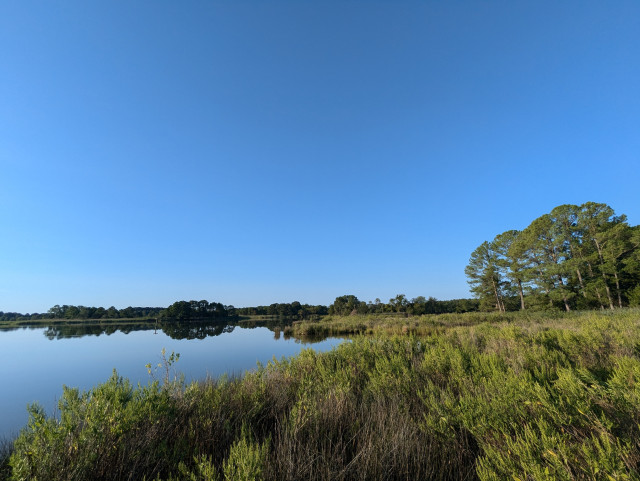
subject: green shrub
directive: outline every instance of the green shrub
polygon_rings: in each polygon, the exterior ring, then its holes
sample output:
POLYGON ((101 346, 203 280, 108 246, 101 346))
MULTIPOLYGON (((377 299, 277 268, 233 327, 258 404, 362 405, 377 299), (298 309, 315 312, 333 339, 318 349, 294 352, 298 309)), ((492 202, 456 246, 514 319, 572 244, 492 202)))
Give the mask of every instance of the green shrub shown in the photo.
POLYGON ((241 438, 231 446, 228 458, 224 463, 223 470, 226 481, 261 481, 264 477, 267 458, 269 451, 270 440, 266 439, 263 443, 256 442, 250 432, 246 425, 242 425, 241 438))

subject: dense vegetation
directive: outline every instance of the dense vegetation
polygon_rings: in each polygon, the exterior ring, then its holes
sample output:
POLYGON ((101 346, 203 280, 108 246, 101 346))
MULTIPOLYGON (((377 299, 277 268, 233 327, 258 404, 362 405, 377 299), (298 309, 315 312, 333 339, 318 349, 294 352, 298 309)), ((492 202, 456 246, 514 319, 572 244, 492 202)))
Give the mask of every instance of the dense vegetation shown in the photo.
POLYGON ((308 319, 317 318, 328 314, 328 307, 323 305, 316 305, 302 304, 297 301, 289 303, 273 303, 268 306, 263 306, 236 308, 234 312, 238 315, 243 316, 269 316, 302 319, 308 319))
POLYGON ((25 314, 13 312, 4 312, 0 311, 0 322, 24 321, 48 319, 66 320, 79 319, 146 319, 158 317, 165 308, 153 307, 129 307, 122 309, 118 309, 113 306, 108 308, 66 305, 55 305, 49 309, 46 313, 41 313, 25 314))
POLYGON ((203 300, 198 301, 192 300, 190 301, 178 301, 167 307, 129 307, 122 309, 117 309, 112 306, 107 309, 100 307, 92 307, 68 305, 56 305, 49 309, 47 313, 22 314, 13 312, 0 312, 0 322, 8 322, 51 319, 56 320, 102 320, 137 319, 152 319, 163 318, 183 320, 188 319, 213 319, 231 316, 235 315, 233 306, 225 306, 220 303, 203 300))
POLYGON ((345 316, 354 314, 405 313, 409 315, 414 315, 469 312, 478 310, 479 302, 474 299, 437 300, 433 297, 418 296, 410 300, 403 294, 398 294, 387 303, 382 302, 378 297, 373 301, 365 302, 360 300, 354 295, 345 295, 337 297, 331 306, 301 304, 296 301, 289 303, 276 303, 266 306, 235 308, 234 312, 243 316, 277 316, 304 320, 317 319, 327 315, 345 316))
POLYGON ((567 311, 574 309, 612 309, 640 305, 640 226, 629 227, 624 214, 619 216, 606 204, 589 202, 581 205, 562 205, 536 219, 522 231, 510 230, 498 235, 491 242, 485 241, 472 254, 466 272, 472 292, 480 299, 482 308, 499 310, 563 308, 567 311))
POLYGON ((217 319, 229 317, 229 310, 220 303, 214 302, 211 303, 205 300, 197 301, 179 301, 174 303, 160 313, 159 317, 180 320, 190 320, 217 319))
POLYGON ((325 354, 307 350, 295 358, 275 361, 240 379, 211 380, 185 385, 170 375, 173 358, 168 356, 159 382, 140 388, 117 376, 86 393, 66 387, 59 403, 60 419, 47 418, 37 405, 30 408, 30 423, 15 442, 10 463, 14 479, 146 479, 150 480, 277 479, 359 479, 517 479, 639 479, 640 457, 640 310, 619 309, 608 312, 567 313, 477 313, 405 319, 398 317, 361 317, 333 318, 333 324, 368 324, 375 336, 358 337, 325 354))
POLYGON ((474 299, 458 299, 442 301, 438 300, 433 297, 427 299, 423 296, 419 296, 410 300, 403 294, 398 294, 387 303, 383 303, 377 298, 373 303, 361 301, 354 295, 348 295, 337 297, 332 305, 329 306, 328 313, 331 315, 343 316, 359 314, 405 313, 409 315, 414 315, 470 312, 478 310, 479 302, 474 299))

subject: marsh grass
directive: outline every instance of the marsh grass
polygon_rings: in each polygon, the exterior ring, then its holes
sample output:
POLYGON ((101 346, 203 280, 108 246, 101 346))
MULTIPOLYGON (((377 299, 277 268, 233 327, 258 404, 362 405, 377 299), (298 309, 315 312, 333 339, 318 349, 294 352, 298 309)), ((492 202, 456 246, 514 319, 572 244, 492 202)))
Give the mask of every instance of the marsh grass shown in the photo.
POLYGON ((343 316, 328 316, 318 321, 295 321, 284 329, 284 335, 301 338, 310 337, 357 335, 362 334, 370 335, 375 334, 385 335, 408 334, 425 336, 441 333, 454 327, 470 327, 482 324, 493 324, 497 325, 516 324, 527 328, 541 324, 550 327, 556 326, 572 330, 584 320, 589 320, 596 316, 600 319, 640 318, 640 309, 632 308, 612 311, 607 310, 599 312, 589 311, 579 311, 565 312, 556 310, 544 311, 480 312, 436 314, 417 316, 406 316, 395 313, 389 314, 374 314, 343 316))
POLYGON ((59 404, 60 419, 47 418, 37 406, 31 407, 29 424, 11 447, 12 479, 83 480, 145 479, 150 480, 412 480, 416 479, 549 480, 639 479, 640 445, 640 311, 626 310, 611 314, 585 313, 566 315, 460 315, 413 319, 335 318, 336 329, 364 325, 374 335, 358 336, 325 354, 305 349, 295 358, 275 360, 240 378, 220 378, 187 385, 178 380, 135 387, 117 375, 86 393, 65 388, 59 404))
POLYGON ((0 438, 0 479, 7 479, 11 473, 9 462, 10 457, 13 451, 13 446, 14 440, 9 438, 3 437, 5 438, 0 438))

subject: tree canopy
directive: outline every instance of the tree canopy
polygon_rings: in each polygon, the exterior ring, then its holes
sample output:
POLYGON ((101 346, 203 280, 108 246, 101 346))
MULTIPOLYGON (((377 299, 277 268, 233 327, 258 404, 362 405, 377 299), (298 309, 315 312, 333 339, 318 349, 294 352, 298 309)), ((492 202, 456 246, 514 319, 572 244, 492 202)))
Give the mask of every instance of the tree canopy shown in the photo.
POLYGON ((465 271, 471 291, 480 301, 482 308, 503 311, 507 309, 538 309, 559 308, 569 311, 573 309, 613 309, 631 305, 640 305, 640 226, 629 226, 625 215, 616 215, 613 209, 605 204, 588 202, 578 206, 570 204, 561 205, 534 220, 522 231, 510 230, 498 235, 491 241, 486 241, 473 251, 465 271))

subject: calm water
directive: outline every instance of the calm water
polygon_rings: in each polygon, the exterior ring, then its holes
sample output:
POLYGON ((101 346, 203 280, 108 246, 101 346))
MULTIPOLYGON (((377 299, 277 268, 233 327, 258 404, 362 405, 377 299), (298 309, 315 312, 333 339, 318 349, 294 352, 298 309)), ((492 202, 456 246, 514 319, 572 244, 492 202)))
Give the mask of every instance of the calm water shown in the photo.
POLYGON ((343 340, 334 338, 312 343, 285 338, 267 327, 241 327, 248 324, 233 325, 221 324, 212 325, 166 326, 155 329, 153 324, 110 326, 93 324, 56 327, 23 328, 12 330, 0 330, 0 379, 3 387, 0 396, 0 436, 9 436, 17 433, 27 422, 26 404, 37 401, 51 414, 62 391, 62 385, 87 389, 107 380, 115 367, 119 375, 129 378, 134 383, 147 383, 150 379, 144 364, 161 362, 160 352, 165 347, 167 355, 174 351, 182 355, 174 367, 187 381, 201 379, 207 376, 217 377, 222 374, 240 374, 246 370, 255 368, 258 361, 265 364, 274 357, 278 359, 294 355, 304 348, 312 348, 320 351, 329 350, 343 340))

